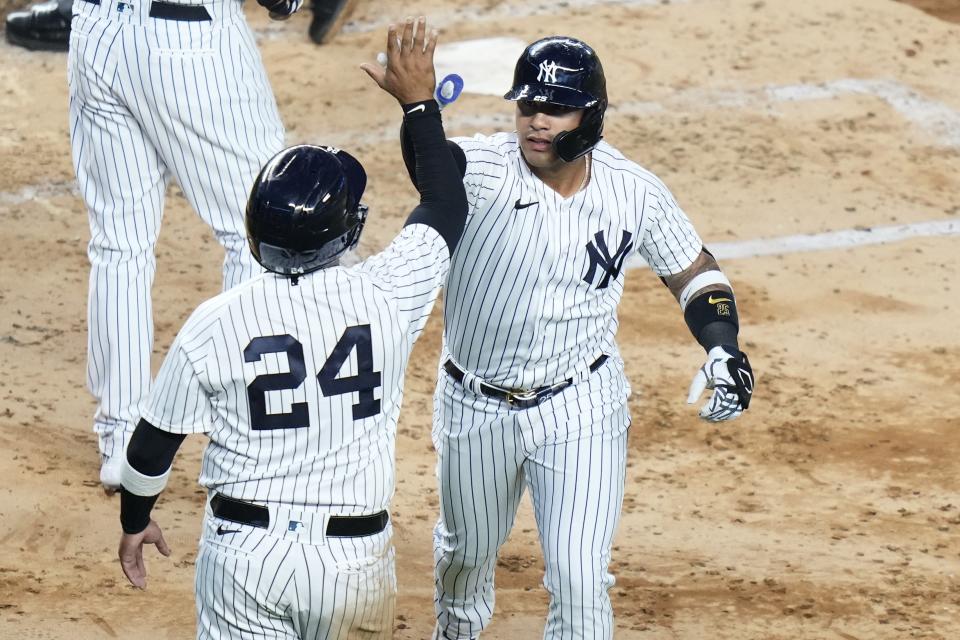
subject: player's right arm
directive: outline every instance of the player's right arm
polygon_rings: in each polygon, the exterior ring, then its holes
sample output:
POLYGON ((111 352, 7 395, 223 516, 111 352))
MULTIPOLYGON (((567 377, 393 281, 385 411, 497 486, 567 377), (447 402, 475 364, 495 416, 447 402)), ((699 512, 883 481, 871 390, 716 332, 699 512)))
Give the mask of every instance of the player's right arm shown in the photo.
MULTIPOLYGON (((413 140, 405 119, 401 126, 401 133, 400 137, 402 157, 412 184, 419 190, 419 182, 417 176, 415 154, 413 140)), ((453 140, 447 140, 448 148, 452 154, 459 173, 461 178, 465 177, 467 168, 467 160, 466 155, 463 149, 458 143, 453 140)))
POLYGON ((163 556, 170 556, 170 550, 157 523, 150 518, 150 513, 168 478, 173 459, 186 434, 172 434, 158 429, 142 419, 133 433, 127 452, 121 491, 121 524, 123 531, 118 552, 122 570, 132 585, 141 589, 146 587, 146 571, 143 559, 143 544, 155 544, 163 556))
POLYGON ((452 254, 464 228, 468 206, 458 162, 445 137, 439 107, 434 98, 435 77, 433 58, 437 37, 435 31, 428 33, 425 21, 422 17, 415 21, 407 19, 399 41, 395 25, 389 25, 387 37, 387 67, 369 64, 361 65, 379 86, 397 99, 404 109, 404 126, 412 152, 413 175, 421 196, 420 203, 409 216, 406 225, 425 224, 435 229, 443 238, 452 254))
POLYGON ((163 538, 159 525, 151 519, 151 512, 160 494, 165 488, 176 452, 188 433, 205 431, 210 421, 212 407, 185 346, 186 338, 194 314, 174 342, 160 369, 145 412, 131 438, 121 476, 121 525, 123 530, 118 553, 124 573, 133 586, 144 588, 146 575, 142 549, 144 544, 155 544, 163 555, 170 555, 170 550, 163 538))

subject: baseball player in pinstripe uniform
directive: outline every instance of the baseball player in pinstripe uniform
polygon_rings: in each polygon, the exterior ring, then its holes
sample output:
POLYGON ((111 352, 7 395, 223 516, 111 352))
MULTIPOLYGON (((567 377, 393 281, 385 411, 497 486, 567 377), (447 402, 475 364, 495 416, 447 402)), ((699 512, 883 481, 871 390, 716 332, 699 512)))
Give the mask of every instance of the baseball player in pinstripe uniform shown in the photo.
POLYGON ((607 97, 602 66, 594 50, 577 39, 551 36, 531 44, 517 62, 513 86, 504 98, 516 102, 516 132, 451 140, 454 153, 466 157, 465 185, 471 208, 462 240, 453 255, 445 290, 445 331, 435 403, 433 438, 439 456, 440 516, 435 528, 436 638, 476 638, 494 611, 494 571, 498 550, 509 535, 522 492, 530 490, 546 567, 544 583, 551 596, 544 637, 601 639, 612 637, 610 550, 623 499, 630 390, 615 340, 618 304, 624 288, 623 263, 637 251, 677 297, 691 331, 708 354, 687 395, 692 404, 707 387, 713 390, 699 415, 710 422, 733 419, 748 407, 753 385, 750 364, 738 347, 738 317, 732 288, 670 192, 660 180, 601 139, 607 97))
MULTIPOLYGON (((160 0, 76 0, 71 30, 68 69, 72 155, 80 190, 88 208, 91 236, 87 251, 92 266, 89 283, 87 384, 97 402, 94 421, 101 457, 101 482, 109 494, 119 486, 122 455, 150 387, 153 334, 151 290, 156 268, 155 251, 167 185, 172 178, 224 248, 223 289, 228 289, 260 272, 247 247, 243 230, 243 210, 252 181, 265 162, 283 147, 284 128, 252 34, 244 18, 241 0, 205 0, 182 4, 160 0)), ((302 0, 262 0, 275 16, 296 11, 302 0)))
POLYGON ((367 212, 359 202, 367 179, 360 164, 343 150, 302 145, 282 151, 263 168, 253 187, 247 210, 247 230, 252 254, 268 272, 204 302, 184 324, 161 368, 141 421, 133 434, 122 473, 120 564, 131 583, 144 588, 143 543, 154 544, 166 555, 170 551, 149 512, 167 481, 173 456, 187 433, 208 433, 200 480, 209 493, 196 568, 198 638, 386 638, 392 636, 395 583, 388 507, 394 488, 394 443, 406 364, 437 296, 465 222, 467 204, 457 165, 446 145, 434 91, 432 58, 436 39, 408 22, 399 44, 391 27, 387 69, 367 64, 368 73, 404 106, 406 128, 413 141, 421 202, 388 248, 350 268, 338 265, 339 257, 357 243, 367 212))

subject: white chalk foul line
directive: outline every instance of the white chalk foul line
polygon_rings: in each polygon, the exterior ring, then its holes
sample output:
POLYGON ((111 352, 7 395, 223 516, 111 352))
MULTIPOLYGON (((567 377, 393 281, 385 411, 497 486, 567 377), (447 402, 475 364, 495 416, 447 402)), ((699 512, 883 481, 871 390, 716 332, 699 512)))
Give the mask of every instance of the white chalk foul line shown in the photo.
MULTIPOLYGON (((859 228, 814 234, 793 235, 736 242, 708 242, 711 252, 719 259, 735 259, 816 251, 896 242, 916 237, 948 236, 960 235, 960 220, 942 220, 901 225, 859 228)), ((13 207, 35 200, 69 195, 79 197, 79 191, 73 182, 24 187, 17 192, 0 192, 0 206, 13 207)), ((635 255, 626 262, 627 269, 645 266, 645 262, 639 255, 635 255)))
MULTIPOLYGON (((707 243, 712 253, 720 260, 726 260, 816 251, 869 245, 890 243, 917 237, 945 236, 960 235, 960 220, 943 220, 901 225, 851 229, 814 234, 794 235, 737 242, 711 242, 707 243)), ((636 255, 626 262, 627 268, 635 268, 647 265, 640 256, 636 255)))
POLYGON ((44 198, 51 198, 70 195, 75 196, 79 196, 79 190, 75 181, 71 181, 65 182, 52 182, 41 185, 32 185, 24 187, 16 191, 0 192, 0 205, 6 205, 13 206, 44 198))
POLYGON ((848 78, 814 85, 789 85, 767 88, 767 94, 772 100, 784 102, 791 101, 816 100, 834 98, 842 94, 863 94, 872 95, 885 101, 905 118, 936 136, 941 146, 960 147, 960 113, 946 105, 921 95, 912 89, 895 81, 885 80, 853 79, 848 78))
MULTIPOLYGON (((766 109, 776 104, 836 99, 845 95, 870 95, 885 102, 906 120, 932 136, 935 145, 951 148, 960 148, 960 112, 941 102, 920 94, 909 87, 894 81, 846 78, 823 83, 771 86, 746 89, 709 89, 697 88, 679 92, 662 101, 634 101, 610 105, 610 114, 631 114, 682 113, 694 110, 737 109, 766 109)), ((470 92, 470 87, 465 85, 464 92, 470 92)))
MULTIPOLYGON (((680 92, 662 102, 652 101, 634 101, 618 103, 609 107, 610 123, 616 123, 616 116, 629 114, 674 113, 681 114, 696 110, 729 108, 738 109, 765 109, 776 103, 834 99, 844 94, 872 95, 884 101, 910 122, 932 135, 935 145, 960 149, 960 113, 941 102, 928 98, 907 87, 891 81, 842 79, 828 83, 773 86, 745 90, 695 89, 680 92)), ((513 123, 512 106, 505 104, 502 114, 471 114, 459 112, 455 103, 444 111, 448 132, 474 127, 478 130, 511 127, 513 123)), ((372 144, 397 139, 397 128, 394 123, 379 129, 367 129, 363 132, 338 130, 325 131, 315 139, 347 148, 359 144, 372 144)), ((438 70, 460 73, 466 80, 464 92, 500 96, 509 86, 509 78, 494 81, 495 74, 488 70, 484 83, 471 85, 469 81, 470 72, 438 59, 438 70)))

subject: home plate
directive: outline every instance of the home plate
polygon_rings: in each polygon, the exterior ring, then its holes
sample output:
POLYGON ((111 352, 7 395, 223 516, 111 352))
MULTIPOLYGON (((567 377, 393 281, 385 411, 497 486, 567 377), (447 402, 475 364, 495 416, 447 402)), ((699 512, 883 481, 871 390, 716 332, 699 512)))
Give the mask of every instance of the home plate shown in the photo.
POLYGON ((448 44, 438 44, 435 54, 436 77, 441 78, 449 74, 458 74, 464 81, 463 93, 501 96, 508 91, 512 84, 513 72, 516 62, 528 44, 518 38, 498 37, 482 39, 461 41, 448 44))

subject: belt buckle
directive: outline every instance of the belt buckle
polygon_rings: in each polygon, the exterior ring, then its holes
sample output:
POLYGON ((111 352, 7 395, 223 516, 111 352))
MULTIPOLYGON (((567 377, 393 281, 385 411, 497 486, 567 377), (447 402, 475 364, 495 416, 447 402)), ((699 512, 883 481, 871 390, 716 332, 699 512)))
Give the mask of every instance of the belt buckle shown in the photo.
POLYGON ((527 408, 540 403, 537 399, 538 394, 536 390, 526 390, 524 391, 512 391, 508 392, 506 398, 509 405, 518 408, 527 408))
POLYGON ((507 401, 510 406, 517 408, 528 408, 539 405, 554 395, 557 391, 557 385, 552 385, 537 389, 521 391, 512 391, 507 393, 507 401))

